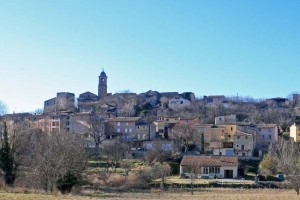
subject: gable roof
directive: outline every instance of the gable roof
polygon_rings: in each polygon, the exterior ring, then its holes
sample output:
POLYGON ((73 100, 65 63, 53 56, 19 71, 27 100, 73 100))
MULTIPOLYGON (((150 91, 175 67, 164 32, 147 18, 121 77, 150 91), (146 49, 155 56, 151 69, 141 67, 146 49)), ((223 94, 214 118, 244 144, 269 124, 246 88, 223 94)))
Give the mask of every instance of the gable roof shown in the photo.
POLYGON ((140 119, 142 118, 139 117, 117 117, 112 119, 109 121, 114 122, 135 122, 139 120, 140 119))
POLYGON ((195 164, 202 167, 208 167, 212 166, 216 167, 229 166, 237 167, 238 165, 238 157, 236 156, 184 156, 180 164, 180 166, 190 166, 194 164, 195 164))
POLYGON ((97 97, 97 95, 88 91, 86 92, 85 92, 79 95, 79 97, 85 97, 89 95, 91 97, 97 97))

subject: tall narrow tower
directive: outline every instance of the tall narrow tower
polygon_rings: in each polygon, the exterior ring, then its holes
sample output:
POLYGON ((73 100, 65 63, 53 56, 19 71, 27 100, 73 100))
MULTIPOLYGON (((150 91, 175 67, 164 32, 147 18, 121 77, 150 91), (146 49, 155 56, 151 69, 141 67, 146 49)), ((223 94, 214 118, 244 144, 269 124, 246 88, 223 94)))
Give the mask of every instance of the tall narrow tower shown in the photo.
POLYGON ((105 71, 104 73, 104 69, 103 69, 99 77, 98 93, 98 98, 100 99, 104 99, 107 95, 107 80, 108 76, 107 78, 105 71))

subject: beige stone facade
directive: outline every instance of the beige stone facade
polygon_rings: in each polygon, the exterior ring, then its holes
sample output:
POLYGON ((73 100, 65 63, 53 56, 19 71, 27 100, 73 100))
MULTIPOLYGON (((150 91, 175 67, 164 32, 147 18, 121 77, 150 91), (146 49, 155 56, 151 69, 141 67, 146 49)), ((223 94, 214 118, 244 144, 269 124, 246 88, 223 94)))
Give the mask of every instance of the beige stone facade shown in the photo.
POLYGON ((44 104, 44 113, 46 114, 55 112, 64 111, 74 112, 75 108, 75 95, 72 93, 64 92, 60 92, 59 94, 58 92, 56 97, 45 101, 44 104))
POLYGON ((291 137, 293 138, 295 142, 300 142, 300 123, 294 123, 290 128, 290 137, 291 137))
POLYGON ((236 156, 239 156, 248 157, 253 155, 253 153, 255 145, 255 134, 251 134, 239 131, 238 130, 234 136, 234 151, 236 156))
POLYGON ((113 133, 111 134, 111 138, 115 137, 119 137, 127 141, 132 141, 132 139, 135 135, 136 129, 135 131, 136 125, 136 124, 140 118, 141 117, 115 117, 117 118, 110 119, 109 122, 112 125, 113 129, 113 133))

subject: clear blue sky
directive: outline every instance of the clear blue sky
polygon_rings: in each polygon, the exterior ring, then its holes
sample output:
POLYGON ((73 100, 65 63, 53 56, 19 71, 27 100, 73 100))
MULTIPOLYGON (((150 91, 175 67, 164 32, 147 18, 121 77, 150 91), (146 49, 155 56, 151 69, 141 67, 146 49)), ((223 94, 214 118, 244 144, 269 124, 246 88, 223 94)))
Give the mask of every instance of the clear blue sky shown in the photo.
POLYGON ((299 78, 300 66, 300 0, 290 0, 169 0, 56 0, 0 0, 0 99, 7 103, 11 112, 31 111, 43 107, 43 101, 55 96, 57 92, 72 92, 77 95, 86 91, 97 93, 98 77, 103 66, 108 76, 108 91, 112 93, 127 89, 139 93, 150 90, 165 91, 193 91, 197 96, 217 94, 251 96, 256 98, 285 97, 290 93, 300 90, 299 78))

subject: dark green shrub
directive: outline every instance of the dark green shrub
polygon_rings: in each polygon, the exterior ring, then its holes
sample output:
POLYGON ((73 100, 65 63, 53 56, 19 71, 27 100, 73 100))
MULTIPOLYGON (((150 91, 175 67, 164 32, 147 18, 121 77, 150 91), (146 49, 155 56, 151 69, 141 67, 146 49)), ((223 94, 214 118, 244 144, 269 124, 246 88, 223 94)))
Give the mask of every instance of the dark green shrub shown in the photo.
POLYGON ((77 177, 71 172, 69 172, 61 178, 57 180, 57 189, 63 194, 70 193, 72 188, 79 182, 78 177, 77 177))
POLYGON ((171 174, 174 175, 179 175, 180 171, 180 165, 178 163, 172 162, 170 163, 169 164, 171 168, 171 174))

